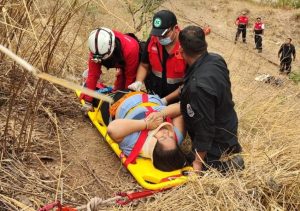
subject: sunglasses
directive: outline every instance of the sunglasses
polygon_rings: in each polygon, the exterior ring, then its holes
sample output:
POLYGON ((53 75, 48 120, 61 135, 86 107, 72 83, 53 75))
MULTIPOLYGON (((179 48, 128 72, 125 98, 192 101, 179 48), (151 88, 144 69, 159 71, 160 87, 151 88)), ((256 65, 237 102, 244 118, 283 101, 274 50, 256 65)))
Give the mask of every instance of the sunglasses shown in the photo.
POLYGON ((169 28, 164 30, 166 31, 162 31, 164 32, 158 37, 166 37, 169 32, 172 31, 173 27, 169 28))

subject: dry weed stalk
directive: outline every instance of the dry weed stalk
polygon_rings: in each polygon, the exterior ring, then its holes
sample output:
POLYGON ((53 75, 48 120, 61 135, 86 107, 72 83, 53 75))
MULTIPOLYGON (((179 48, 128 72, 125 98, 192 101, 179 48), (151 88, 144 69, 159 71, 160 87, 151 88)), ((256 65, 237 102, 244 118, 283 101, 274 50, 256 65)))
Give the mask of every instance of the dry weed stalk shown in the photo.
MULTIPOLYGON (((49 72, 50 66, 53 66, 53 57, 58 47, 65 28, 72 17, 77 11, 77 1, 74 1, 69 7, 67 12, 65 12, 62 2, 57 0, 54 5, 47 25, 43 25, 35 24, 39 14, 30 11, 32 4, 33 1, 17 1, 15 2, 21 3, 13 9, 20 15, 11 17, 9 11, 3 15, 5 15, 16 22, 15 25, 24 26, 25 29, 30 26, 34 36, 31 34, 24 35, 24 31, 18 29, 14 27, 10 28, 7 24, 6 27, 8 29, 3 31, 10 35, 8 40, 6 35, 2 37, 6 43, 11 45, 10 47, 21 51, 24 58, 25 57, 29 56, 29 62, 34 64, 40 61, 43 69, 45 72, 49 72), (51 26, 48 35, 44 36, 45 29, 51 26), (45 37, 47 38, 45 40, 41 39, 45 37), (41 31, 40 35, 36 34, 41 31), (17 41, 13 40, 14 37, 17 41), (17 22, 18 19, 21 22, 17 22)), ((17 98, 24 93, 27 87, 21 86, 27 83, 28 79, 32 83, 34 88, 32 92, 27 96, 28 100, 27 107, 23 119, 20 123, 20 129, 17 136, 12 138, 16 139, 17 147, 17 151, 26 148, 30 146, 33 128, 34 128, 34 118, 37 113, 40 101, 45 94, 45 82, 38 80, 36 83, 33 78, 13 64, 12 68, 5 75, 6 77, 9 73, 11 88, 10 87, 11 94, 5 128, 3 133, 2 150, 6 152, 6 140, 9 136, 8 132, 9 124, 13 110, 13 105, 17 104, 18 102, 17 98)), ((55 74, 59 74, 59 72, 55 72, 55 74)), ((5 82, 9 84, 8 80, 5 82)))
MULTIPOLYGON (((38 118, 36 119, 37 116, 46 116, 47 112, 41 106, 42 103, 54 108, 53 112, 72 114, 74 105, 68 98, 49 94, 53 93, 54 87, 40 80, 36 81, 31 75, 21 69, 14 63, 6 62, 4 55, 1 54, 1 106, 0 110, 1 114, 1 120, 6 120, 1 122, 1 185, 1 193, 4 189, 4 194, 16 198, 21 197, 20 201, 24 201, 34 206, 42 204, 41 201, 37 201, 31 197, 36 196, 37 198, 46 200, 52 196, 43 196, 42 189, 50 193, 58 193, 58 190, 53 188, 53 182, 61 185, 60 174, 49 183, 47 175, 45 181, 40 181, 43 176, 32 170, 32 172, 28 171, 28 167, 15 159, 21 159, 27 163, 35 152, 41 153, 48 147, 52 148, 52 145, 56 142, 49 143, 49 138, 52 136, 60 137, 58 131, 52 130, 52 126, 57 126, 56 121, 38 118), (53 99, 53 97, 59 98, 60 102, 66 106, 57 107, 57 99, 53 99), (48 138, 49 132, 49 128, 52 133, 48 138), (36 187, 40 190, 35 191, 36 187), (43 187, 39 189, 40 184, 43 187)), ((2 13, 0 26, 1 30, 0 39, 2 44, 8 46, 31 63, 41 67, 44 72, 49 72, 56 69, 61 70, 64 66, 69 55, 63 55, 62 58, 54 60, 56 52, 64 50, 61 47, 67 26, 74 15, 84 7, 86 3, 80 5, 77 0, 72 1, 70 5, 67 5, 60 0, 47 4, 45 9, 52 8, 46 24, 40 20, 44 20, 42 9, 38 1, 28 0, 16 1, 2 1, 1 4, 2 13), (62 62, 58 65, 60 59, 62 62)), ((0 202, 1 209, 15 209, 15 206, 2 196, 0 202)), ((62 75, 61 71, 56 71, 51 74, 62 75)), ((73 46, 67 46, 70 52, 73 46)), ((66 190, 73 189, 66 185, 66 190)), ((67 192, 65 195, 72 198, 67 192)), ((81 15, 81 20, 85 17, 81 15)))
POLYGON ((298 125, 300 120, 299 99, 296 87, 287 85, 287 87, 280 89, 266 84, 262 84, 266 89, 262 92, 258 93, 258 89, 252 91, 257 94, 252 94, 251 86, 259 86, 253 82, 249 88, 249 96, 243 100, 238 101, 237 105, 240 121, 240 131, 239 138, 244 148, 243 154, 246 161, 246 169, 242 172, 237 172, 231 175, 225 177, 214 171, 208 172, 202 177, 194 178, 187 184, 166 194, 157 195, 154 201, 149 199, 148 203, 140 204, 139 209, 160 210, 295 210, 299 210, 300 206, 300 161, 298 158, 300 151, 299 141, 300 137, 298 125))
POLYGON ((128 11, 130 14, 132 18, 133 25, 135 30, 135 32, 139 32, 142 28, 143 27, 147 26, 152 20, 152 13, 162 4, 163 0, 142 0, 141 2, 137 2, 129 0, 125 0, 126 3, 128 11))

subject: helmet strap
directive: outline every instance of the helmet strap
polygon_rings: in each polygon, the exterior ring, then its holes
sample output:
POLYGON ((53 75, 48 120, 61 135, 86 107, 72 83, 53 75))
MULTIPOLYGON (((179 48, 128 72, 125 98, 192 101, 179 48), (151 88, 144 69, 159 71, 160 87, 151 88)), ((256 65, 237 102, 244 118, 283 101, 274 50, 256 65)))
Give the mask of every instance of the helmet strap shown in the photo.
POLYGON ((98 55, 99 55, 98 44, 98 37, 99 33, 101 30, 102 29, 97 29, 95 37, 95 51, 96 49, 95 54, 98 55))

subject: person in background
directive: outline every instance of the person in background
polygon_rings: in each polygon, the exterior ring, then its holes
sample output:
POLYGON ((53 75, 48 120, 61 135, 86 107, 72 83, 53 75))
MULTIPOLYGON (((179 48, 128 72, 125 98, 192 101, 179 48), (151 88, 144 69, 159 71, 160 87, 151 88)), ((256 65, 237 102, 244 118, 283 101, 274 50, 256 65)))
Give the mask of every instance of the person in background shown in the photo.
MULTIPOLYGON (((107 69, 112 68, 117 68, 116 79, 114 83, 114 90, 122 90, 128 88, 128 86, 135 81, 137 70, 139 63, 139 55, 140 49, 138 41, 134 38, 130 36, 114 30, 109 29, 104 27, 100 27, 90 33, 88 40, 89 50, 90 50, 88 62, 88 66, 87 77, 85 85, 88 88, 94 90, 96 89, 96 85, 102 73, 102 66, 105 66, 107 69)), ((82 95, 81 98, 85 100, 85 104, 83 109, 86 113, 93 110, 93 98, 87 95, 82 95)))
POLYGON ((246 43, 246 33, 248 24, 248 20, 247 13, 246 11, 242 11, 241 15, 236 19, 235 23, 237 26, 237 30, 235 38, 235 42, 234 42, 236 45, 236 41, 237 42, 240 35, 242 32, 242 39, 243 43, 246 43))
POLYGON ((192 141, 192 147, 195 154, 195 158, 193 162, 193 166, 194 170, 199 171, 206 170, 208 166, 215 168, 222 172, 226 172, 230 169, 234 168, 240 170, 244 168, 244 162, 242 156, 237 153, 241 152, 242 148, 238 141, 237 133, 238 125, 238 120, 236 112, 234 108, 234 103, 232 99, 231 86, 227 65, 223 58, 217 54, 207 52, 207 45, 204 32, 200 27, 194 26, 188 26, 179 33, 180 51, 182 55, 189 67, 185 76, 183 87, 181 91, 180 104, 179 106, 182 114, 187 131, 192 141), (226 156, 227 160, 220 159, 226 156))
POLYGON ((280 68, 279 70, 280 74, 284 73, 289 74, 291 71, 292 55, 293 57, 294 62, 296 58, 296 51, 294 45, 290 42, 292 42, 292 39, 291 38, 287 38, 285 43, 281 45, 281 46, 278 52, 278 58, 280 58, 280 68))
POLYGON ((253 30, 254 34, 255 48, 256 50, 257 48, 259 54, 260 53, 262 52, 262 41, 264 33, 264 27, 265 29, 264 23, 262 23, 261 19, 259 16, 256 20, 255 24, 254 22, 253 30))
POLYGON ((178 35, 180 30, 177 24, 177 19, 174 13, 168 10, 161 10, 154 15, 153 20, 153 26, 150 37, 148 39, 141 59, 141 63, 138 69, 136 81, 127 87, 132 90, 139 91, 144 83, 147 89, 148 93, 160 95, 165 105, 174 102, 178 101, 179 93, 179 86, 182 85, 186 68, 186 64, 179 52, 179 48, 178 35))

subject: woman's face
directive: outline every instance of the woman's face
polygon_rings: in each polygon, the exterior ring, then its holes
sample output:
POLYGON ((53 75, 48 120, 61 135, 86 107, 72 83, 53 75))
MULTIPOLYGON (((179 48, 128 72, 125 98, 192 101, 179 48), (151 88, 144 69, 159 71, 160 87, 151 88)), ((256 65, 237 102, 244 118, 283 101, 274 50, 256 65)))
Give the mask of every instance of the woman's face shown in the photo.
POLYGON ((176 148, 176 142, 175 135, 173 129, 170 128, 165 126, 166 127, 163 127, 157 132, 155 136, 158 142, 160 142, 160 144, 162 144, 165 150, 171 150, 176 148))

